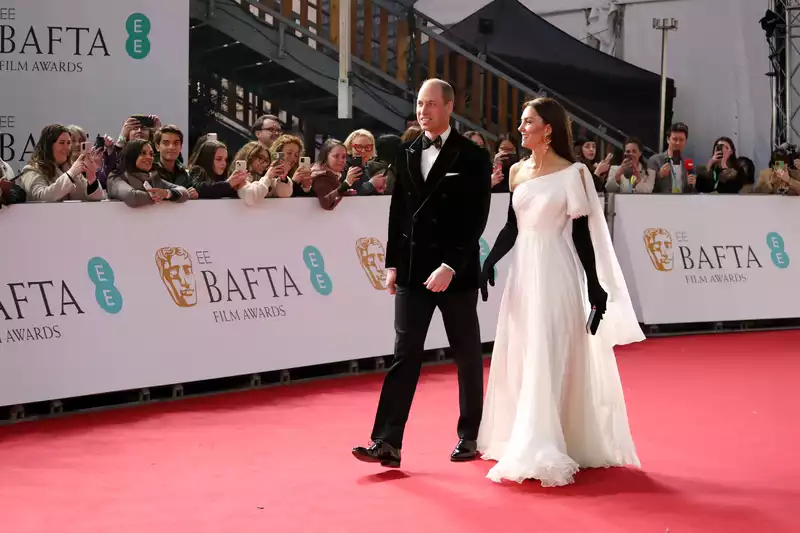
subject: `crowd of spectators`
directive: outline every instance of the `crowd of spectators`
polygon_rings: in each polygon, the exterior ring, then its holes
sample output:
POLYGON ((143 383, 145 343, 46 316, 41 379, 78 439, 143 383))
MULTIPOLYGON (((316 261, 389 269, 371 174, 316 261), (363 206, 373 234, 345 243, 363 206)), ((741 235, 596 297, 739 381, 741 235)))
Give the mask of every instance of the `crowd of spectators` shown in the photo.
MULTIPOLYGON (((203 199, 239 198, 252 207, 270 198, 317 197, 324 209, 332 209, 346 196, 386 195, 392 193, 395 176, 391 164, 401 143, 415 138, 422 133, 413 116, 408 118, 406 130, 399 135, 387 134, 377 137, 366 129, 356 129, 343 141, 329 139, 309 154, 301 136, 285 132, 280 119, 272 114, 259 117, 251 127, 252 138, 231 157, 228 147, 212 133, 199 137, 185 165, 181 155, 185 139, 183 131, 153 115, 135 115, 126 119, 117 138, 102 135, 90 140, 85 130, 75 125, 52 124, 44 127, 28 161, 18 176, 0 159, 0 206, 24 202, 40 202, 120 200, 130 207, 203 199)), ((626 139, 623 151, 610 148, 600 155, 596 139, 576 138, 574 156, 592 170, 597 192, 632 194, 800 194, 800 157, 790 145, 777 148, 772 155, 769 167, 757 173, 752 160, 737 156, 735 144, 729 137, 719 137, 697 167, 684 151, 690 133, 687 124, 677 123, 669 127, 666 151, 644 158, 642 142, 635 138, 626 139)), ((493 192, 509 192, 508 179, 510 167, 525 157, 509 135, 494 143, 479 131, 468 131, 464 135, 485 149, 494 162, 492 178, 493 192)))

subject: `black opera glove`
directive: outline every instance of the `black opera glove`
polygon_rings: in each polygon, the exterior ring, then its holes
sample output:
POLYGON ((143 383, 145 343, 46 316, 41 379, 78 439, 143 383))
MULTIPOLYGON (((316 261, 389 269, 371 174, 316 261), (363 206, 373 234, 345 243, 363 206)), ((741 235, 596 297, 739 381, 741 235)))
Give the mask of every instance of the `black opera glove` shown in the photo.
POLYGON ((501 230, 490 252, 484 262, 482 267, 480 279, 480 290, 483 301, 488 301, 488 285, 495 286, 495 266, 514 246, 518 233, 517 221, 512 201, 513 195, 509 195, 510 200, 507 221, 505 225, 501 230))
POLYGON ((588 298, 591 306, 595 311, 594 323, 590 325, 591 333, 594 334, 600 321, 607 309, 608 295, 602 287, 598 279, 594 250, 590 234, 588 217, 584 216, 573 220, 572 236, 576 251, 586 273, 588 298))

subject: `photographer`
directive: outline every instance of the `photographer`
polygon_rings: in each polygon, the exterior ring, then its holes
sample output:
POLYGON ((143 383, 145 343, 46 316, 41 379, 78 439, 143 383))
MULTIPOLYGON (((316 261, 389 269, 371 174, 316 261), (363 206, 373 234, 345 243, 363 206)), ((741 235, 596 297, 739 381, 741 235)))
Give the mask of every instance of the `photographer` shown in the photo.
POLYGON ((625 140, 625 155, 621 165, 610 167, 605 187, 606 191, 612 193, 652 193, 654 185, 653 176, 647 172, 646 164, 642 160, 642 142, 635 138, 630 138, 625 140))
POLYGON ((738 165, 735 146, 732 140, 727 137, 720 137, 715 141, 713 154, 706 166, 702 166, 697 169, 697 179, 696 186, 697 192, 704 193, 738 194, 744 183, 743 169, 738 165))

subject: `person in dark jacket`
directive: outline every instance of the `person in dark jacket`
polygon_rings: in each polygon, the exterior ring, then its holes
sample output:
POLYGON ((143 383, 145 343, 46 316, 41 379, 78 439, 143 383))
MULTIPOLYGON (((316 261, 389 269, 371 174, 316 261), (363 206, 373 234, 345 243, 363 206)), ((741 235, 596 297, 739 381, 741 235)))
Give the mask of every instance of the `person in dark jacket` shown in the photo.
POLYGON ((190 161, 190 167, 189 172, 193 188, 197 191, 198 197, 204 199, 238 198, 238 189, 247 183, 248 174, 244 172, 233 173, 230 177, 226 176, 226 172, 228 164, 228 152, 225 144, 218 141, 206 141, 196 153, 194 160, 190 161))
POLYGON ((162 179, 157 171, 153 170, 154 150, 149 140, 137 139, 128 142, 122 149, 121 158, 121 167, 109 176, 107 184, 109 198, 119 200, 131 207, 140 207, 164 201, 169 201, 181 203, 189 199, 189 194, 186 188, 173 184, 162 179))

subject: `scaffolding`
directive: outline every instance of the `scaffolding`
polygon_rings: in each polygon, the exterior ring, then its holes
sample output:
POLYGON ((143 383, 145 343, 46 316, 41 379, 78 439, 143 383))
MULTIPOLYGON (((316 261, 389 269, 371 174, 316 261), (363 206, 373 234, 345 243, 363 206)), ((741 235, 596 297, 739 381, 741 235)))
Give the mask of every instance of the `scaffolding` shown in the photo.
POLYGON ((767 74, 770 76, 773 101, 771 134, 773 145, 777 147, 783 144, 800 144, 800 0, 770 0, 770 10, 761 22, 767 34, 770 50, 770 58, 771 71, 767 74))

